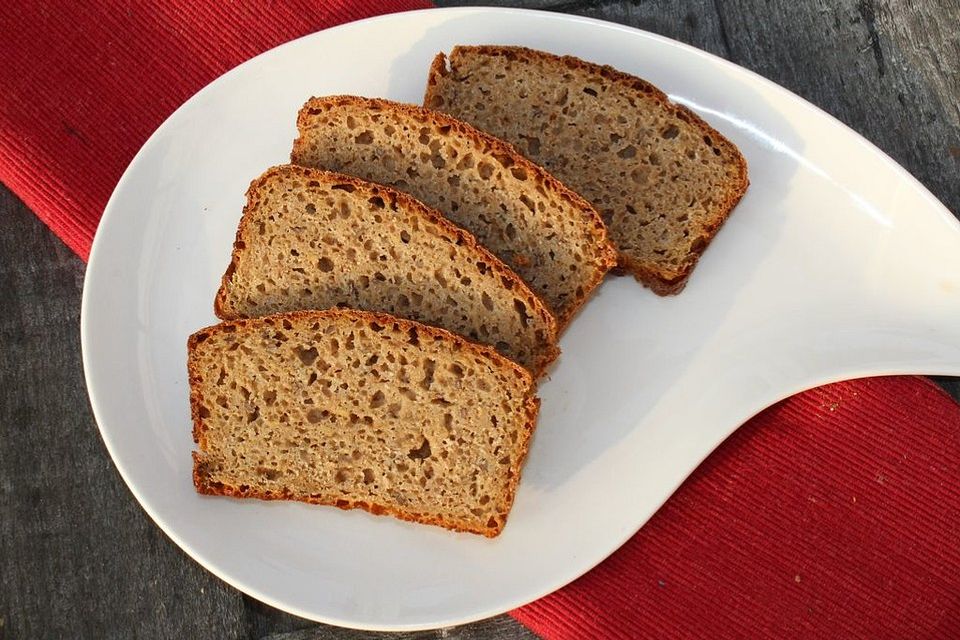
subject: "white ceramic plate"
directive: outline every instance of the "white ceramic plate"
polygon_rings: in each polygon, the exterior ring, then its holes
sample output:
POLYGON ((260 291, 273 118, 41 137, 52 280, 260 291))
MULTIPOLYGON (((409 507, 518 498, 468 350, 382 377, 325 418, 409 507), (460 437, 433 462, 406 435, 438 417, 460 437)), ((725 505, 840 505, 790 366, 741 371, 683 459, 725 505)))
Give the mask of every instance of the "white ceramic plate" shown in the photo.
POLYGON ((125 481, 153 519, 192 557, 228 583, 275 607, 312 619, 359 628, 402 630, 462 623, 506 611, 557 589, 597 564, 632 535, 715 446, 760 409, 805 388, 843 378, 905 372, 960 375, 960 226, 947 210, 900 167, 852 131, 789 92, 730 63, 676 42, 622 26, 550 13, 495 9, 452 9, 394 15, 330 29, 274 49, 236 68, 191 98, 152 136, 130 165, 109 202, 89 260, 82 309, 83 355, 90 397, 105 443, 125 481), (333 508, 202 497, 193 492, 185 344, 188 333, 215 321, 210 305, 228 258, 246 187, 264 168, 288 160, 298 109, 310 95, 352 93, 419 102, 433 54, 459 43, 521 44, 612 65, 650 80, 696 111, 738 145, 748 160, 753 186, 707 252, 682 296, 659 298, 627 278, 610 278, 563 337, 561 359, 541 389, 542 414, 512 514, 503 534, 495 541, 333 508))

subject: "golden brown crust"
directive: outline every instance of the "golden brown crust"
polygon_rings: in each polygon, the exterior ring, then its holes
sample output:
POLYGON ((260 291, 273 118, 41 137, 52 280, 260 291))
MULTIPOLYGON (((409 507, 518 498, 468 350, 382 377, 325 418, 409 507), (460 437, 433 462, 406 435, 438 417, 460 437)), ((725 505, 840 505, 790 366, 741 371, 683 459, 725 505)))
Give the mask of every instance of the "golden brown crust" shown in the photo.
MULTIPOLYGON (((447 57, 444 52, 439 52, 434 58, 429 67, 427 84, 424 95, 423 104, 425 108, 433 108, 433 103, 437 96, 433 91, 437 84, 437 78, 446 76, 449 72, 447 57)), ((458 44, 454 49, 454 51, 462 47, 458 44)))
POLYGON ((549 347, 540 353, 536 365, 531 372, 538 378, 559 355, 560 351, 557 345, 558 322, 542 299, 533 292, 521 278, 504 263, 478 242, 472 234, 452 223, 440 213, 407 194, 387 186, 374 183, 340 173, 288 164, 271 167, 260 176, 252 181, 246 193, 247 199, 236 234, 231 255, 231 261, 221 279, 221 285, 215 297, 214 310, 216 316, 224 320, 243 318, 227 307, 226 291, 238 261, 240 253, 245 249, 245 238, 251 218, 249 214, 258 203, 257 196, 270 180, 285 175, 299 175, 305 179, 321 181, 330 184, 348 184, 361 191, 399 203, 404 209, 413 211, 427 220, 458 245, 464 245, 479 255, 482 260, 514 290, 524 297, 529 306, 547 325, 549 347))
POLYGON ((447 330, 381 313, 343 309, 332 309, 320 311, 298 311, 276 314, 259 318, 230 320, 201 329, 188 337, 188 378, 190 386, 191 412, 193 424, 193 438, 199 450, 192 453, 194 465, 193 480, 196 489, 200 494, 256 498, 267 500, 293 500, 320 505, 336 506, 344 509, 361 508, 375 515, 387 514, 404 520, 441 526, 456 531, 476 533, 489 537, 496 537, 501 532, 514 497, 522 466, 527 454, 530 437, 534 431, 540 400, 534 396, 535 390, 534 379, 526 369, 498 353, 492 348, 472 342, 447 330), (257 326, 280 324, 285 318, 309 320, 343 319, 397 326, 401 332, 413 329, 426 335, 454 342, 462 349, 482 358, 490 360, 495 368, 509 371, 522 380, 529 394, 525 399, 526 420, 523 431, 524 436, 508 488, 504 495, 504 509, 496 528, 478 527, 453 519, 402 511, 390 506, 343 500, 325 501, 313 496, 299 496, 287 491, 279 492, 259 492, 246 487, 232 487, 210 480, 201 457, 206 448, 204 420, 200 410, 203 405, 202 381, 192 357, 196 346, 214 333, 233 331, 250 325, 257 326))
MULTIPOLYGON (((606 65, 592 63, 573 56, 560 56, 519 46, 481 45, 477 46, 459 45, 452 50, 450 58, 471 53, 488 56, 505 57, 509 59, 561 65, 571 70, 598 75, 610 82, 647 95, 658 102, 671 115, 699 129, 715 146, 732 159, 738 171, 706 234, 700 237, 695 249, 679 269, 668 272, 650 265, 644 265, 621 253, 618 263, 618 271, 630 272, 635 278, 659 295, 675 294, 683 289, 694 267, 719 229, 745 194, 749 184, 747 164, 739 149, 690 109, 670 101, 667 95, 649 82, 606 65)), ((424 98, 424 105, 435 105, 439 96, 435 93, 438 78, 448 75, 448 57, 440 52, 432 61, 424 98)))
POLYGON ((314 496, 301 496, 285 490, 280 492, 256 491, 249 488, 233 487, 209 479, 206 474, 204 465, 195 451, 193 455, 194 464, 193 477, 195 487, 198 493, 206 495, 267 500, 280 500, 295 501, 322 506, 333 506, 344 510, 361 509, 375 515, 388 515, 406 521, 438 526, 454 531, 478 534, 491 538, 496 537, 501 533, 506 520, 498 521, 496 528, 482 528, 461 521, 440 516, 403 511, 390 506, 362 501, 338 500, 333 501, 314 496))
MULTIPOLYGON (((262 325, 273 326, 285 319, 323 320, 330 319, 350 319, 367 323, 379 323, 396 325, 399 330, 406 331, 414 329, 429 336, 456 343, 462 348, 479 356, 493 361, 495 367, 511 369, 517 376, 529 380, 531 387, 535 380, 527 369, 500 354, 492 347, 474 342, 460 335, 445 329, 380 312, 363 311, 352 309, 338 308, 323 310, 305 310, 280 313, 255 318, 226 320, 218 324, 208 326, 197 331, 188 338, 188 353, 192 353, 197 344, 205 340, 213 333, 232 332, 249 325, 262 325)), ((191 382, 195 379, 195 372, 192 368, 192 363, 188 358, 188 366, 191 382)))
MULTIPOLYGON (((519 453, 511 469, 510 482, 505 493, 504 505, 512 506, 522 473, 522 468, 527 456, 534 431, 541 401, 538 397, 532 396, 526 398, 524 409, 527 418, 520 436, 522 440, 518 443, 519 453)), ((509 511, 509 506, 502 515, 502 520, 500 524, 500 530, 505 525, 509 511)))
POLYGON ((191 417, 193 426, 192 435, 194 442, 202 449, 206 447, 205 434, 206 430, 200 408, 203 406, 202 381, 193 360, 193 355, 197 345, 209 337, 209 330, 213 327, 209 327, 196 332, 189 337, 187 343, 187 356, 188 382, 190 390, 191 417))
POLYGON ((448 115, 413 105, 381 99, 347 95, 335 95, 320 97, 311 97, 299 111, 297 125, 301 135, 295 140, 291 156, 291 161, 307 153, 303 131, 307 128, 309 117, 343 105, 359 105, 372 111, 391 111, 420 122, 428 122, 438 127, 448 127, 459 135, 469 139, 485 153, 508 156, 517 166, 526 170, 544 188, 555 192, 574 209, 579 211, 597 247, 597 256, 594 266, 596 273, 580 296, 561 313, 554 312, 560 333, 565 329, 576 312, 584 303, 609 270, 617 266, 617 253, 608 237, 606 227, 593 206, 546 171, 522 155, 510 144, 492 136, 448 115))

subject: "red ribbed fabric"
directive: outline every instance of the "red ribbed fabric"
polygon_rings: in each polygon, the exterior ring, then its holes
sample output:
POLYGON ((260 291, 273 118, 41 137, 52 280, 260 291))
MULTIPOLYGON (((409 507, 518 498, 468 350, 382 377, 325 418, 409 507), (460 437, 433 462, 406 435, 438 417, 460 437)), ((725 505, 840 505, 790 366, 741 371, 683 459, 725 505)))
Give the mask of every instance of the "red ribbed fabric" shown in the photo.
POLYGON ((238 64, 276 45, 327 27, 375 15, 431 6, 426 0, 252 0, 247 2, 151 0, 93 0, 81 2, 61 2, 50 0, 0 2, 0 178, 73 250, 86 260, 100 216, 113 189, 130 160, 154 130, 182 103, 212 80, 238 64))
MULTIPOLYGON (((859 380, 820 388, 782 402, 749 422, 716 451, 632 540, 592 572, 551 596, 512 613, 544 638, 758 638, 765 637, 960 638, 960 407, 928 381, 917 377, 859 380)), ((124 168, 152 131, 189 96, 228 69, 273 46, 324 27, 376 14, 428 6, 423 0, 345 0, 229 3, 209 0, 188 3, 106 0, 78 3, 6 2, 0 8, 0 178, 81 257, 86 258, 100 214, 124 168)))
POLYGON ((709 457, 640 532, 605 562, 567 587, 512 614, 540 635, 551 640, 593 638, 700 638, 704 639, 771 638, 960 639, 960 407, 931 381, 917 377, 893 377, 852 381, 826 386, 795 396, 767 410, 743 426, 709 457))

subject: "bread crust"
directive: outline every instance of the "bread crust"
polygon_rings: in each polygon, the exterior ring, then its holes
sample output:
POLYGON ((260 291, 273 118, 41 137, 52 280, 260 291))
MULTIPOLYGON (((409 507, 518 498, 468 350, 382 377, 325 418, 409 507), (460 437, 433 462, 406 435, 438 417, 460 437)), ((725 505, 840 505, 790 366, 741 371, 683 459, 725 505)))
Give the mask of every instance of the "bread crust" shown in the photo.
POLYGON ((557 321, 559 332, 563 331, 594 290, 602 281, 607 272, 618 265, 618 254, 608 236, 606 227, 595 208, 582 197, 567 187, 541 167, 520 154, 513 145, 481 131, 466 123, 445 114, 418 106, 381 99, 346 95, 311 97, 299 111, 297 123, 299 133, 291 153, 291 162, 296 163, 296 159, 307 152, 307 144, 304 135, 310 117, 343 105, 356 105, 372 111, 389 111, 418 122, 428 122, 438 127, 447 127, 477 145, 483 153, 508 156, 517 166, 523 168, 547 189, 555 192, 573 209, 578 211, 596 247, 596 254, 592 259, 594 271, 583 291, 564 311, 552 310, 557 321))
MULTIPOLYGON (((739 149, 694 112, 685 106, 671 102, 665 93, 645 80, 618 70, 610 66, 592 63, 570 55, 560 56, 519 46, 480 45, 476 46, 458 45, 451 51, 450 58, 471 53, 560 66, 573 71, 598 75, 610 82, 644 94, 655 100, 671 115, 695 127, 715 145, 732 158, 738 171, 735 179, 729 186, 724 199, 707 225, 706 230, 694 243, 694 249, 678 269, 666 270, 656 265, 642 263, 623 254, 618 255, 618 272, 629 273, 660 296, 679 293, 685 286, 695 266, 719 229, 745 194, 749 185, 747 164, 739 149)), ((448 57, 441 51, 431 63, 423 104, 430 105, 436 103, 439 79, 450 73, 448 57)))
POLYGON ((540 353, 531 371, 535 377, 540 377, 549 365, 559 356, 560 350, 557 345, 558 323, 544 301, 531 290, 523 280, 504 263, 477 241, 471 233, 455 225, 441 214, 408 194, 389 187, 336 172, 289 164, 273 166, 252 181, 246 193, 246 202, 236 234, 231 254, 231 260, 221 279, 221 283, 214 301, 214 314, 222 320, 242 319, 241 315, 228 306, 227 291, 241 253, 246 247, 246 239, 251 221, 251 212, 259 204, 258 193, 274 178, 286 175, 295 175, 308 180, 316 180, 331 184, 348 184, 372 197, 379 196, 391 201, 395 201, 404 209, 412 211, 434 225, 451 240, 472 250, 514 291, 521 292, 531 309, 543 320, 549 333, 547 347, 540 353))
POLYGON ((474 533, 493 538, 500 534, 506 523, 534 431, 540 403, 536 396, 534 379, 526 369, 498 353, 490 347, 472 342, 463 337, 444 329, 381 313, 343 309, 332 309, 319 311, 296 311, 249 319, 228 320, 199 330, 189 337, 187 343, 187 367, 190 395, 193 439, 199 450, 192 452, 194 486, 199 494, 270 500, 290 500, 349 509, 359 508, 376 515, 390 515, 403 520, 440 526, 455 531, 474 533), (416 330, 426 336, 452 342, 477 356, 490 360, 495 367, 509 371, 522 380, 528 391, 524 401, 524 421, 516 459, 511 466, 508 484, 502 498, 495 526, 481 527, 453 518, 407 511, 388 505, 346 500, 324 500, 316 496, 295 494, 286 490, 278 492, 253 490, 243 486, 231 486, 212 480, 201 456, 207 447, 205 425, 201 410, 204 405, 203 384, 192 355, 196 347, 215 333, 227 332, 250 326, 271 326, 282 323, 284 319, 305 321, 344 320, 397 326, 400 331, 416 330))

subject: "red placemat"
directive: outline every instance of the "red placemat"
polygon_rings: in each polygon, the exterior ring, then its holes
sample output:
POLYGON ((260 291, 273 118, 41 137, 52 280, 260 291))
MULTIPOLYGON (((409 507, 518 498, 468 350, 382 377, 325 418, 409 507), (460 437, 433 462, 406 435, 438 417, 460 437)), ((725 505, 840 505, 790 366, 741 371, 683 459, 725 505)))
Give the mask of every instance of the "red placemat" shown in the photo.
POLYGON ((936 385, 921 377, 891 377, 851 381, 818 388, 781 402, 752 419, 719 447, 636 535, 604 563, 564 589, 513 613, 514 617, 550 640, 590 638, 870 638, 960 638, 960 407, 936 385))
MULTIPOLYGON (((923 378, 901 377, 856 381, 820 388, 784 401, 749 422, 708 459, 645 528, 602 565, 563 590, 512 613, 545 638, 718 638, 769 637, 960 638, 960 406, 923 378)), ((152 131, 189 96, 228 69, 273 46, 324 27, 376 14, 428 6, 423 0, 347 0, 229 3, 96 0, 85 3, 5 3, 0 10, 0 178, 72 249, 86 259, 99 216, 124 168, 152 131)))
POLYGON ((225 2, 221 0, 174 1, 166 0, 95 0, 72 2, 12 0, 0 5, 0 161, 0 178, 76 253, 86 261, 97 224, 113 188, 139 148, 169 115, 199 89, 238 64, 274 46, 327 27, 379 14, 433 6, 425 0, 312 0, 225 2))

